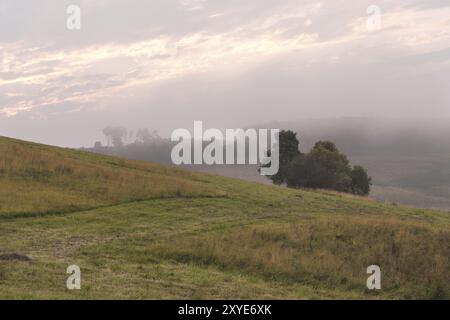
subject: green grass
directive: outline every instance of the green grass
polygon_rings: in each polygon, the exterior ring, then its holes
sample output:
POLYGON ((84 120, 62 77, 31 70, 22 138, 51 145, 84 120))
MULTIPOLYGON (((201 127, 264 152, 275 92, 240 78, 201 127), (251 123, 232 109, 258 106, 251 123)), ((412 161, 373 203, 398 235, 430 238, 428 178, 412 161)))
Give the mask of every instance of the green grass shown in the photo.
POLYGON ((324 191, 295 190, 196 173, 173 168, 39 145, 0 137, 0 298, 9 299, 170 299, 209 298, 242 299, 450 299, 450 217, 448 213, 391 205, 362 198, 324 191), (366 290, 366 267, 377 263, 382 269, 382 291, 366 290), (73 264, 79 265, 82 272, 82 291, 66 290, 66 268, 73 264), (30 262, 12 258, 11 254, 29 257, 30 262))

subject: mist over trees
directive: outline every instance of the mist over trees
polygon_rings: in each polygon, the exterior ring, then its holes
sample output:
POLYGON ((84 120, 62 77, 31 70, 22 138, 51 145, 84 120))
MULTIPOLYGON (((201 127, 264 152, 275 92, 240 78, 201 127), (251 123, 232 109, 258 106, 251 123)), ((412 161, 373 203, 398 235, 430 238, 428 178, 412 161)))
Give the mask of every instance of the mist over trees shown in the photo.
POLYGON ((106 140, 106 146, 100 141, 96 141, 93 148, 83 148, 84 150, 97 153, 122 157, 135 160, 144 160, 164 164, 171 164, 171 157, 170 159, 171 150, 174 144, 168 139, 160 137, 157 131, 151 131, 146 128, 140 128, 136 130, 130 130, 126 128, 118 126, 108 126, 102 130, 106 140))
MULTIPOLYGON (((274 184, 297 188, 327 189, 367 196, 370 192, 371 180, 365 168, 361 166, 352 167, 346 155, 341 152, 332 141, 320 141, 316 143, 309 153, 301 153, 299 149, 300 144, 295 132, 288 130, 283 130, 280 134, 279 144, 280 164, 278 173, 269 177, 274 184)), ((171 151, 176 142, 160 137, 158 133, 145 128, 131 130, 118 126, 109 126, 103 129, 106 141, 106 146, 99 141, 95 143, 93 148, 85 150, 97 153, 118 156, 138 160, 145 160, 163 164, 171 164, 171 151)))
POLYGON ((113 145, 115 147, 122 147, 124 143, 124 140, 128 134, 128 130, 126 128, 122 127, 117 127, 109 126, 103 129, 103 133, 107 138, 107 145, 109 146, 113 145))
POLYGON ((277 175, 268 177, 277 185, 285 184, 292 188, 297 188, 326 189, 355 194, 364 196, 370 194, 371 179, 368 175, 367 170, 361 166, 352 167, 346 155, 340 152, 334 143, 329 141, 320 141, 316 143, 309 153, 303 154, 299 151, 299 142, 294 132, 282 130, 280 134, 280 139, 279 143, 280 151, 280 170, 277 175))
MULTIPOLYGON (((353 164, 359 164, 368 169, 373 179, 370 195, 377 200, 400 203, 421 207, 450 210, 450 143, 448 138, 450 131, 447 120, 422 119, 413 121, 409 119, 351 118, 328 119, 307 119, 284 122, 275 122, 252 126, 256 128, 277 128, 295 131, 300 139, 300 152, 307 153, 312 149, 317 141, 333 141, 353 164)), ((138 135, 139 129, 135 129, 122 136, 123 147, 113 147, 112 138, 109 147, 107 137, 96 143, 94 148, 89 148, 84 150, 132 159, 145 160, 165 164, 172 164, 170 154, 173 143, 168 139, 158 137, 152 130, 144 129, 138 135)), ((187 167, 192 170, 216 174, 263 183, 272 182, 256 172, 256 166, 219 166, 198 165, 187 167)), ((366 188, 359 189, 353 184, 352 193, 365 193, 366 188)), ((359 175, 364 176, 360 170, 355 170, 352 175, 355 181, 359 175)))
POLYGON ((288 121, 263 123, 255 127, 260 128, 273 127, 296 132, 300 138, 300 152, 306 152, 313 148, 317 141, 333 141, 352 163, 359 164, 368 169, 373 179, 373 184, 370 195, 377 200, 405 204, 418 207, 446 210, 450 210, 450 139, 450 127, 446 118, 411 118, 407 116, 400 118, 390 118, 388 114, 385 118, 340 118, 300 119, 288 121))

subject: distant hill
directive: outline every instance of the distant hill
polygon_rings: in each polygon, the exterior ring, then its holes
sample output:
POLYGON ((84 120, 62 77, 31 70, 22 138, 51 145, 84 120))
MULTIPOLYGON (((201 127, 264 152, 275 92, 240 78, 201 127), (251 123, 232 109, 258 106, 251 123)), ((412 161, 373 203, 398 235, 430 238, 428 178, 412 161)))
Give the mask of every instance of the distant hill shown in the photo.
POLYGON ((313 147, 314 143, 319 140, 330 140, 336 142, 342 151, 353 156, 366 156, 370 155, 383 156, 389 155, 394 156, 412 156, 437 153, 444 154, 450 154, 450 142, 448 138, 450 134, 449 119, 411 119, 371 118, 326 118, 322 119, 309 119, 279 122, 273 122, 256 125, 257 128, 276 128, 293 130, 297 132, 301 143, 301 148, 305 151, 313 147))
POLYGON ((295 190, 193 172, 176 168, 36 144, 0 137, 0 298, 74 298, 147 299, 189 298, 244 298, 248 299, 283 298, 297 299, 314 298, 355 298, 368 299, 391 298, 450 298, 450 214, 443 212, 417 209, 378 202, 373 200, 324 191, 295 190), (367 266, 378 264, 382 271, 382 291, 370 291, 366 289, 367 266), (82 290, 66 290, 66 267, 77 264, 82 271, 82 290))

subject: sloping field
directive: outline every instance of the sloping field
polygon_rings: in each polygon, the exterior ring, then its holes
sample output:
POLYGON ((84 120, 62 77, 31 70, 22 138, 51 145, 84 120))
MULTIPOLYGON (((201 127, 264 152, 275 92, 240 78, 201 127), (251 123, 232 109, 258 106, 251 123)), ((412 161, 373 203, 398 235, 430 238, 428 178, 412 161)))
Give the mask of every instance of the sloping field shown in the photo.
POLYGON ((369 299, 390 298, 425 299, 450 298, 450 217, 448 213, 384 204, 367 199, 323 191, 294 190, 213 176, 167 167, 40 145, 0 137, 0 298, 128 299, 205 298, 288 298, 293 299, 348 298, 369 299), (373 264, 380 265, 382 272, 382 291, 369 291, 366 287, 366 268, 373 264), (66 287, 66 267, 76 264, 82 269, 82 289, 70 291, 66 287))

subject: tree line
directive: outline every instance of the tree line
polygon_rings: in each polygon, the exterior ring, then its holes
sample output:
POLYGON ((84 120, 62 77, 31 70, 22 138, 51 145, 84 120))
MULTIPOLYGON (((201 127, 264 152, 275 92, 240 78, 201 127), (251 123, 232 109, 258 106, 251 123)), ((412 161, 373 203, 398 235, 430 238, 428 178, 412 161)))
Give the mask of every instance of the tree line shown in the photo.
MULTIPOLYGON (((372 181, 364 167, 356 165, 352 166, 346 155, 341 152, 333 142, 327 141, 318 141, 308 153, 301 153, 299 147, 300 143, 295 132, 282 130, 279 137, 279 170, 277 174, 269 177, 274 184, 295 188, 325 189, 365 196, 370 193, 372 181)), ((171 150, 174 145, 169 139, 161 138, 156 131, 151 132, 147 129, 129 130, 122 127, 106 127, 103 131, 107 141, 107 146, 100 142, 96 142, 94 148, 86 150, 98 153, 120 156, 132 159, 151 161, 164 164, 171 164, 170 158, 171 150)))

